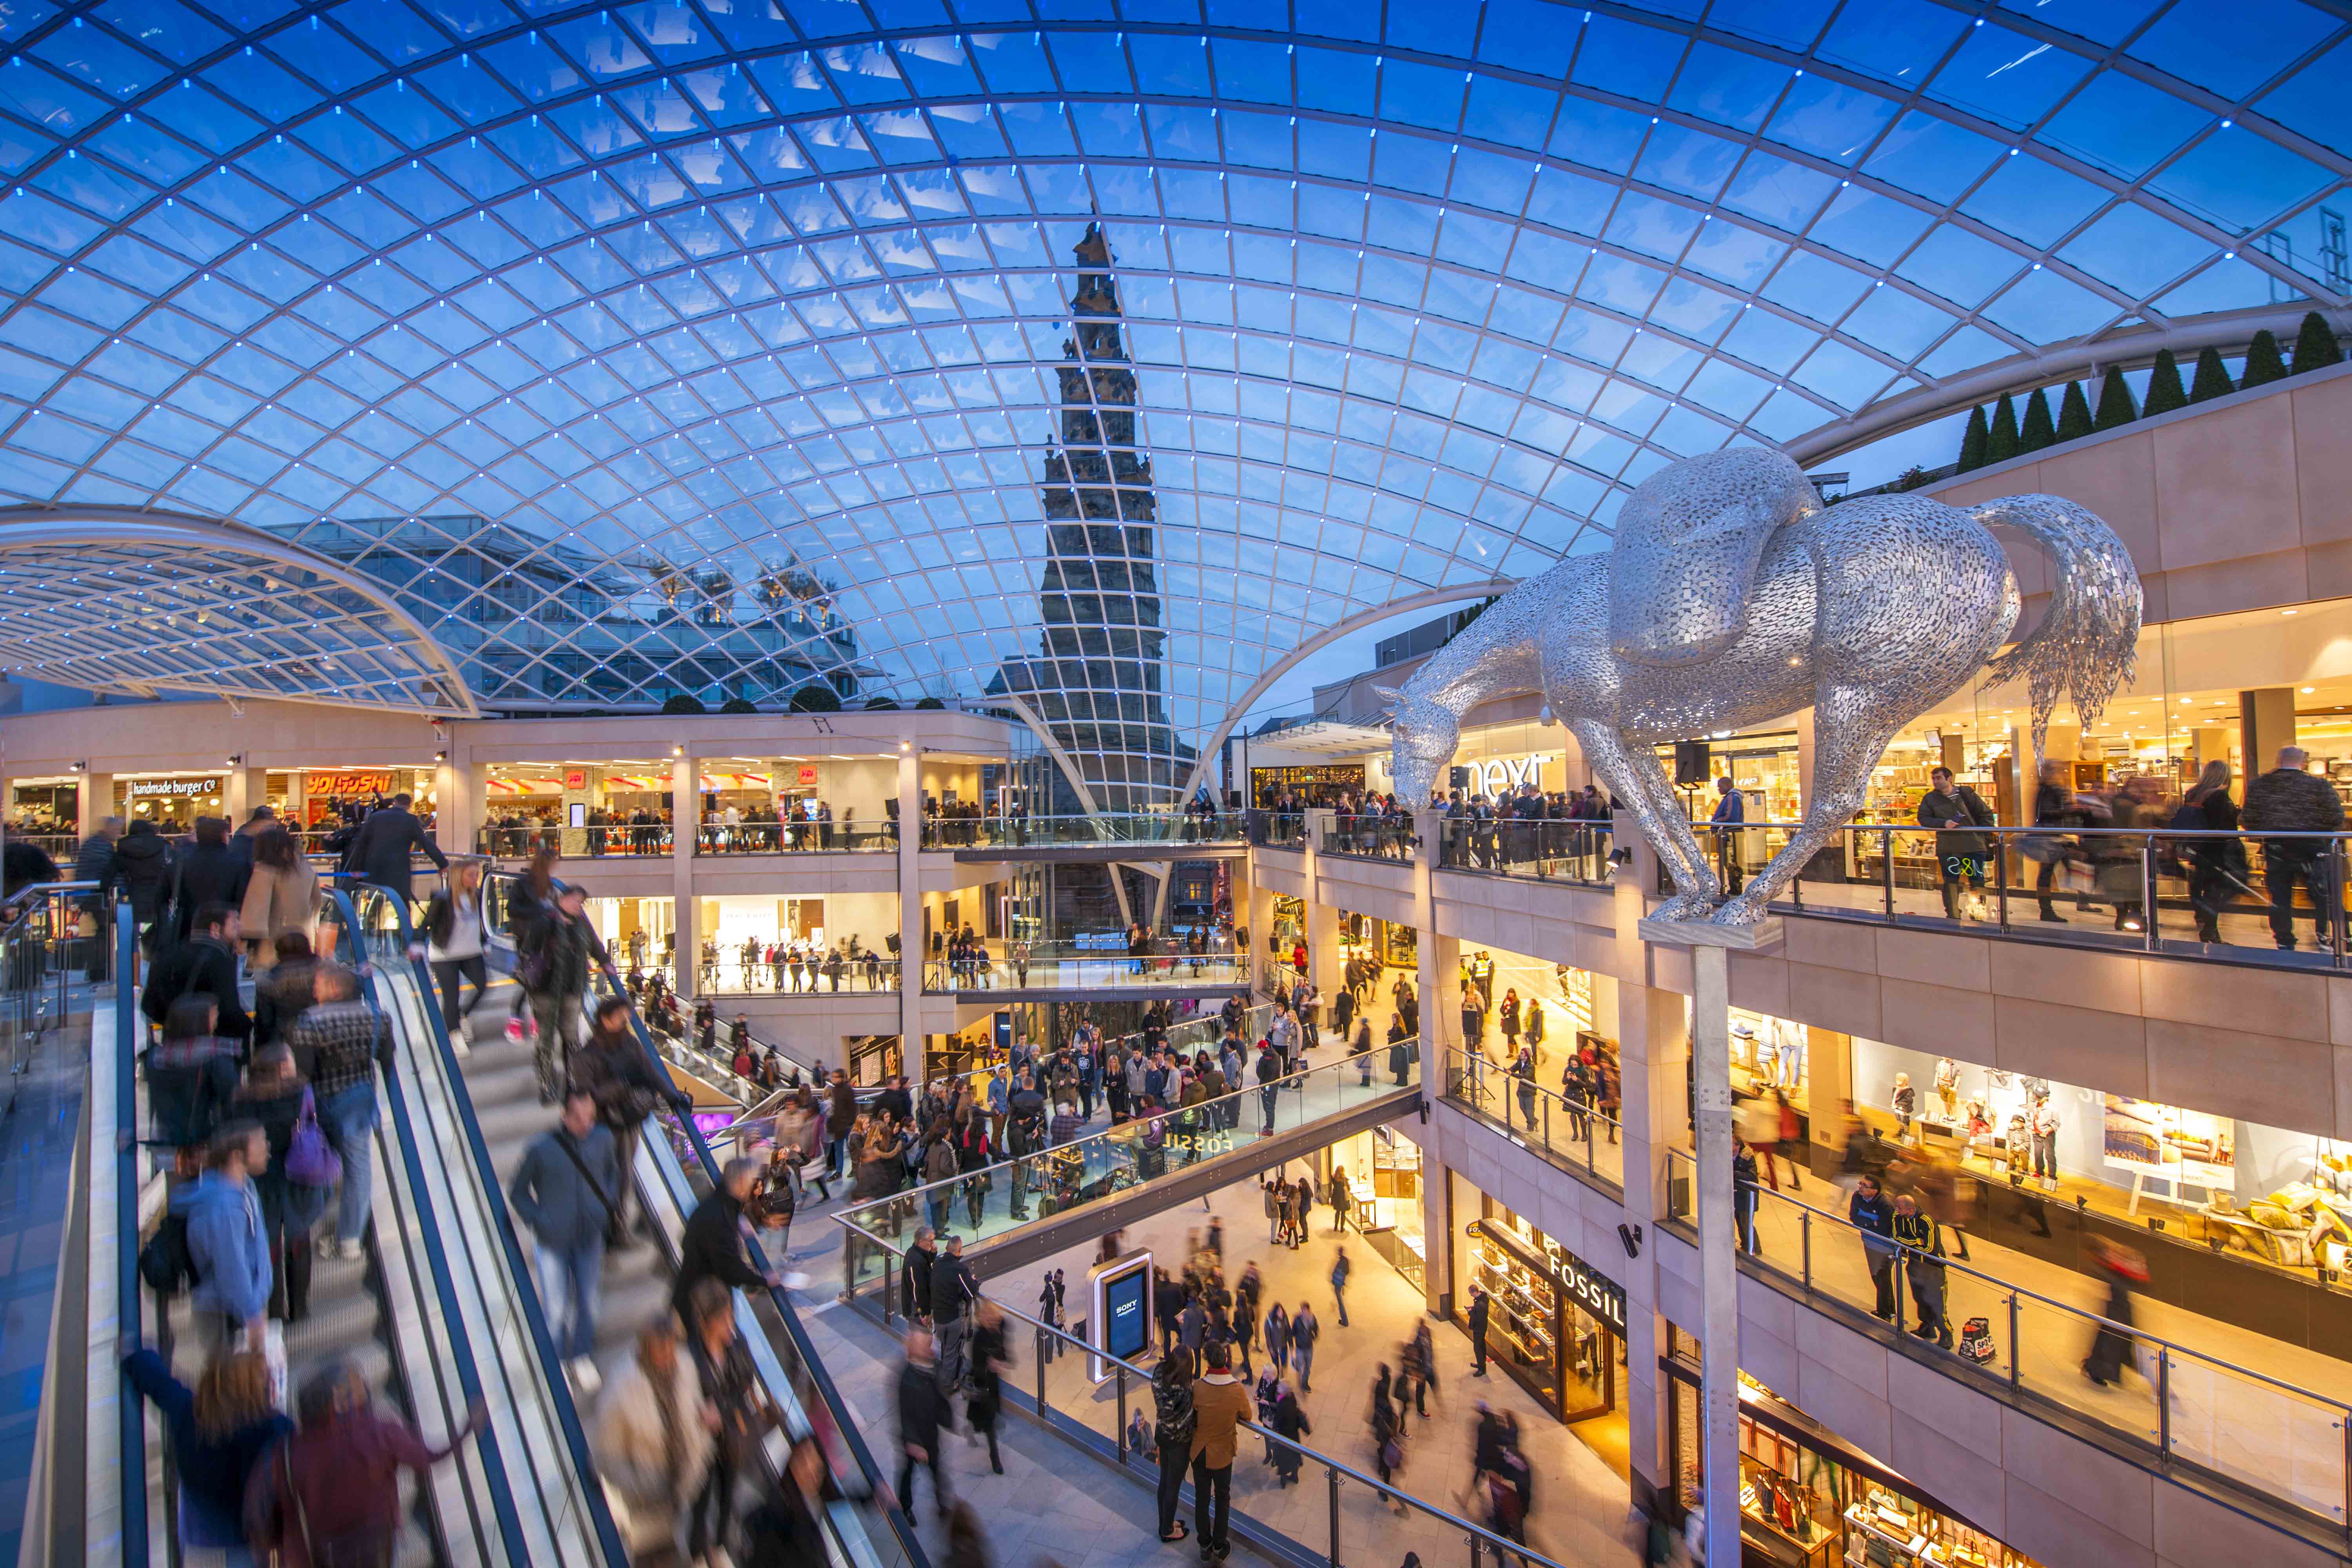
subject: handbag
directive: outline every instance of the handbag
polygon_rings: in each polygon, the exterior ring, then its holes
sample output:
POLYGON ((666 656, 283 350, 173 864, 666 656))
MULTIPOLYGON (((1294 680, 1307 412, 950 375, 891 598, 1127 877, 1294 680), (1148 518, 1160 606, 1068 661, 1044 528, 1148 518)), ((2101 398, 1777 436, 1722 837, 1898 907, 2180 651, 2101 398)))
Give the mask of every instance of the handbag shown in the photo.
POLYGON ((341 1176, 341 1161, 327 1140, 318 1120, 312 1089, 306 1084, 285 1162, 286 1178, 299 1185, 322 1188, 335 1184, 341 1176))

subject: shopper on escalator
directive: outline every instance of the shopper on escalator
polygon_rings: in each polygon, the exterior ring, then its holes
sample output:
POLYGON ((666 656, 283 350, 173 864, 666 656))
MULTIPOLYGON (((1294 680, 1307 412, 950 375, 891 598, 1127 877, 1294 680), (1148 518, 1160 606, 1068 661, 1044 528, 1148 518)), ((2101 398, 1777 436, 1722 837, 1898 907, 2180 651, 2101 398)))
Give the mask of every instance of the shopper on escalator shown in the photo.
POLYGON ((520 940, 517 975, 526 994, 537 1032, 534 1055, 541 1104, 555 1105, 566 1075, 566 1057, 579 1045, 592 966, 602 970, 617 987, 617 976, 604 944, 584 915, 585 891, 575 883, 560 889, 554 906, 537 914, 520 940))
POLYGON ((170 945, 154 959, 140 1000, 141 1012, 159 1028, 166 1022, 172 1005, 184 995, 199 994, 210 997, 216 1005, 215 1034, 243 1045, 250 1037, 251 1022, 242 1005, 236 945, 240 933, 237 912, 226 904, 209 903, 195 910, 187 940, 170 945))
POLYGON ((378 1066, 389 1070, 394 1059, 389 1023, 359 995, 359 976, 341 965, 320 964, 313 979, 317 1001, 294 1028, 289 1045, 298 1068, 311 1083, 320 1123, 342 1164, 335 1230, 319 1240, 320 1255, 352 1261, 362 1257, 361 1235, 370 1217, 373 1183, 373 1132, 380 1120, 375 1075, 378 1066))
POLYGON ((268 1140, 268 1164, 252 1172, 274 1272, 268 1315, 290 1325, 307 1317, 312 1266, 311 1232, 325 1207, 329 1189, 323 1184, 296 1181, 287 1166, 295 1134, 307 1108, 315 1116, 315 1103, 310 1089, 296 1069, 291 1049, 280 1042, 257 1050, 233 1106, 233 1114, 259 1123, 268 1140))
POLYGON ((761 1176, 759 1161, 740 1156, 723 1166, 719 1186, 698 1204, 682 1228, 678 1267, 671 1295, 673 1309, 687 1321, 694 1288, 706 1279, 715 1279, 733 1289, 758 1290, 781 1286, 782 1273, 753 1269, 743 1252, 743 1207, 761 1176))
POLYGON ((242 1350, 218 1354, 207 1364, 194 1392, 173 1375, 168 1363, 156 1351, 140 1346, 125 1356, 121 1369, 135 1392, 155 1405, 165 1423, 179 1486, 176 1522, 182 1551, 211 1554, 226 1568, 249 1568, 254 1561, 245 1532, 245 1500, 258 1461, 294 1429, 293 1422, 272 1405, 269 1368, 262 1352, 242 1350))
POLYGON ((630 1025, 628 1003, 615 995, 599 1002, 588 1042, 572 1054, 571 1079, 594 1096, 600 1121, 612 1131, 620 1182, 614 1194, 617 1206, 607 1227, 607 1247, 623 1247, 630 1245, 629 1211, 635 1183, 635 1161, 646 1120, 665 1101, 680 1118, 691 1114, 692 1100, 655 1070, 644 1044, 630 1025))
POLYGON ((688 1556, 698 1563, 716 1564, 729 1561, 727 1551, 740 1476, 761 1468, 762 1438, 779 1423, 750 1354, 739 1335, 735 1304, 730 1292, 718 1279, 705 1279, 697 1286, 688 1303, 687 1340, 705 1404, 716 1415, 711 1464, 705 1483, 688 1512, 688 1556))
POLYGON ((561 1121, 530 1143, 508 1189, 514 1211, 534 1236, 538 1279, 557 1357, 569 1364, 585 1390, 593 1393, 598 1380, 593 1361, 603 1258, 624 1179, 612 1131, 600 1123, 594 1092, 576 1083, 566 1089, 561 1121))

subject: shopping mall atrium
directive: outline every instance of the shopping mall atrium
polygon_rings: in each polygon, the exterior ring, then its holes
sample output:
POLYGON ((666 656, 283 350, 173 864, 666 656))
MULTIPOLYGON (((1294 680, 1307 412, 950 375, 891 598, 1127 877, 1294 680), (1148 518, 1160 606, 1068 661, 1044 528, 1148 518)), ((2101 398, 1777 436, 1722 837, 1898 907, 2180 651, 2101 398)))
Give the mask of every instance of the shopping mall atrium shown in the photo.
POLYGON ((1281 1568, 1750 1563, 1782 1568, 2192 1568, 2352 1563, 2352 12, 2346 0, 0 0, 0 1031, 10 1058, 0 1197, 0 1551, 21 1563, 1181 1568, 1239 1552, 1281 1568))

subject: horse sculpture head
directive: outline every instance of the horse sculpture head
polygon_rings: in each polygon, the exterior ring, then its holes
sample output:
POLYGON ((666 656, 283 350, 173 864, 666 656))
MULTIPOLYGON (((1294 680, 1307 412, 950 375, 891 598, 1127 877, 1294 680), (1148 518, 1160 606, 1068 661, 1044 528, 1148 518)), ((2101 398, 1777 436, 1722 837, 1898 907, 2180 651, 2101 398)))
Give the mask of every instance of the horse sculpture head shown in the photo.
POLYGON ((1402 689, 1375 687, 1376 692, 1391 700, 1390 720, 1392 734, 1391 775, 1395 793, 1406 810, 1417 810, 1427 805, 1442 768, 1452 759, 1458 742, 1459 724, 1456 716, 1439 703, 1402 689))

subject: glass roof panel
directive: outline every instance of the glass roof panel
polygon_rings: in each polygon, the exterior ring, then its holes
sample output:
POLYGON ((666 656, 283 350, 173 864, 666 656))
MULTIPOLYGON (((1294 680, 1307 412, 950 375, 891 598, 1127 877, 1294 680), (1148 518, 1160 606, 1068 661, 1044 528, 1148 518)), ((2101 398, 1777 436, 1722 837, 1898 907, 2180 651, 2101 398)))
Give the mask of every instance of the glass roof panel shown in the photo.
POLYGON ((2250 0, 2240 28, 2159 0, 2012 0, 1984 22, 1928 0, 1687 0, 1642 18, 1513 0, 1476 7, 1303 0, 1285 37, 1246 6, 940 6, 929 0, 647 0, 610 10, 480 0, 346 0, 316 16, 275 1, 100 0, 69 15, 21 0, 0 10, 0 503, 68 496, 245 519, 381 577, 493 708, 653 706, 679 690, 773 703, 814 682, 852 701, 1015 698, 1131 798, 1164 800, 1189 778, 1223 707, 1318 630, 1394 600, 1601 548, 1626 487, 1680 454, 1795 437, 1941 380, 2138 316, 2345 302, 2340 24, 2296 0, 2250 0), (2259 105, 2226 129, 2168 75, 2259 105), (1309 590, 1276 614, 1270 576, 1309 590), (2267 116, 2321 144, 2283 146, 2267 116), (2134 75, 2102 61, 2129 39, 2134 75))

